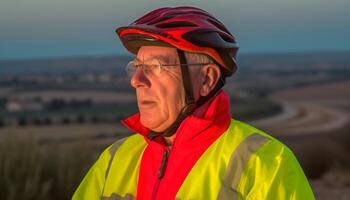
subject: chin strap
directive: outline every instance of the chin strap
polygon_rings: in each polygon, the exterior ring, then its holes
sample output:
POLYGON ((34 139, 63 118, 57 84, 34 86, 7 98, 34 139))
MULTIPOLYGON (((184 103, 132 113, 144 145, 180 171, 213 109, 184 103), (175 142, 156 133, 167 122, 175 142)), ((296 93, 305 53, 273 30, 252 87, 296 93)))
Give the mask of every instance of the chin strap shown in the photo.
POLYGON ((165 137, 169 137, 176 133, 177 130, 181 123, 185 118, 193 113, 195 109, 203 105, 204 104, 217 94, 220 89, 222 88, 225 83, 225 81, 221 76, 219 81, 214 88, 207 96, 203 96, 198 99, 196 103, 193 93, 192 85, 190 77, 189 70, 184 52, 183 50, 177 49, 177 52, 179 57, 181 69, 182 77, 185 93, 185 105, 183 109, 181 111, 177 118, 171 126, 165 130, 166 131, 160 132, 150 131, 147 137, 151 140, 155 139, 155 138, 160 136, 165 137))

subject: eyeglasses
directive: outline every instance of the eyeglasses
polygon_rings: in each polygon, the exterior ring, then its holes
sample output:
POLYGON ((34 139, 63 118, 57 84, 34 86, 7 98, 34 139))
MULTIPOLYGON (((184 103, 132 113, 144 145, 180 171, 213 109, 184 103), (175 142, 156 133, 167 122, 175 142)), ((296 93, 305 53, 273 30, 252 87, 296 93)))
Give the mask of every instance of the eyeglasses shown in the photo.
POLYGON ((182 66, 186 65, 190 66, 191 65, 195 65, 199 66, 201 65, 214 64, 212 63, 199 63, 179 64, 163 64, 159 62, 161 61, 156 61, 156 63, 150 64, 141 63, 137 61, 134 60, 134 61, 129 62, 125 68, 126 71, 128 76, 131 78, 135 73, 138 68, 140 68, 146 76, 154 75, 155 76, 159 76, 164 69, 170 67, 182 66))

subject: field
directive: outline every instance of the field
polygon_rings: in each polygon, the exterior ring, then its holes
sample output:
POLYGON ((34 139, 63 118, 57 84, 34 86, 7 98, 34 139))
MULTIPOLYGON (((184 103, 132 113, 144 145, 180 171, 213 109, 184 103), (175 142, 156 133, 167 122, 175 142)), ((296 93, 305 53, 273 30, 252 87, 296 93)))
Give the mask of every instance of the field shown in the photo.
POLYGON ((40 98, 43 102, 48 102, 54 99, 78 100, 84 100, 88 99, 96 103, 112 103, 119 102, 117 103, 136 102, 135 94, 128 92, 123 92, 101 91, 90 91, 92 90, 85 91, 79 90, 81 91, 68 91, 64 90, 60 91, 51 90, 47 91, 37 91, 23 92, 9 95, 10 98, 19 99, 27 99, 40 98))

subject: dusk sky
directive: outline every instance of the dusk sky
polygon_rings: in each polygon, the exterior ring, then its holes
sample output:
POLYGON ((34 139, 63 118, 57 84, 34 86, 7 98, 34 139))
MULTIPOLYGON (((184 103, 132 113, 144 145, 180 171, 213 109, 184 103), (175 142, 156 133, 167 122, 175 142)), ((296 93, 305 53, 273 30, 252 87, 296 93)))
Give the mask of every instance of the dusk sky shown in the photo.
POLYGON ((349 12, 350 0, 215 0, 177 1, 151 0, 145 1, 126 0, 1 0, 0 5, 0 60, 9 59, 22 59, 79 56, 128 54, 122 46, 114 32, 117 27, 127 25, 137 18, 156 8, 167 6, 192 5, 205 9, 222 21, 236 36, 240 47, 240 53, 283 52, 341 51, 350 51, 350 17, 349 12))

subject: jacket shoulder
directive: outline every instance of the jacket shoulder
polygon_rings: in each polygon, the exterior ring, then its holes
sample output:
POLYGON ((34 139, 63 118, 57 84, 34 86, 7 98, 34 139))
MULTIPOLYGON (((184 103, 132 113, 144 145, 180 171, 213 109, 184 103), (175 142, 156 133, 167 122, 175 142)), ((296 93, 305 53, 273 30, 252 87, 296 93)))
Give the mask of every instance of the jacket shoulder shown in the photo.
POLYGON ((265 132, 254 127, 244 122, 236 121, 236 125, 241 131, 249 133, 248 135, 238 146, 235 153, 240 155, 236 157, 247 159, 237 159, 244 161, 243 166, 245 166, 241 173, 241 177, 237 188, 245 199, 314 199, 312 191, 307 179, 297 159, 289 147, 275 138, 265 132))
POLYGON ((118 152, 122 151, 122 155, 126 154, 131 150, 128 148, 132 147, 134 149, 141 149, 145 146, 145 142, 142 136, 138 134, 134 134, 134 135, 126 137, 119 139, 109 146, 102 152, 97 160, 87 173, 77 189, 74 194, 72 200, 89 199, 100 199, 103 193, 105 187, 105 183, 109 173, 111 173, 111 167, 113 160, 122 160, 128 158, 128 156, 121 156, 117 159, 113 159, 118 156, 118 152))

